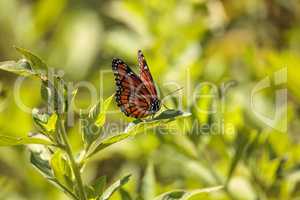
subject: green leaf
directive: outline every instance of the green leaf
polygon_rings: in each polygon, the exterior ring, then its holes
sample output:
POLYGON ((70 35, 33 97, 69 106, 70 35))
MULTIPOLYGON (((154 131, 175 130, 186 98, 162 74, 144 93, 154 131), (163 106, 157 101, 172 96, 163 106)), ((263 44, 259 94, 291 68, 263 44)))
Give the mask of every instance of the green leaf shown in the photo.
POLYGON ((51 101, 52 95, 51 90, 48 86, 47 81, 42 81, 41 87, 40 91, 42 99, 47 103, 49 103, 50 99, 51 101))
POLYGON ((87 196, 89 200, 91 199, 95 199, 95 192, 93 187, 85 185, 84 187, 85 193, 87 196))
POLYGON ((124 200, 132 200, 132 198, 129 193, 125 190, 121 188, 119 191, 120 195, 121 195, 121 199, 124 200))
POLYGON ((164 194, 160 197, 159 197, 154 200, 169 200, 167 199, 178 200, 183 199, 183 198, 186 193, 187 192, 181 191, 172 191, 174 192, 169 192, 165 194, 164 194))
POLYGON ((32 112, 33 119, 35 123, 43 132, 51 134, 55 133, 56 128, 56 124, 57 120, 58 117, 56 113, 51 114, 51 115, 47 113, 44 113, 37 109, 33 109, 32 112))
POLYGON ((4 135, 0 135, 0 146, 13 146, 17 145, 34 144, 51 145, 53 145, 53 143, 51 143, 51 141, 45 139, 32 137, 16 137, 4 135))
POLYGON ((91 118, 94 122, 95 120, 95 125, 99 126, 97 127, 102 127, 105 123, 106 117, 106 113, 112 100, 114 96, 113 94, 112 96, 111 96, 105 100, 106 101, 101 100, 92 108, 89 114, 89 118, 91 118))
POLYGON ((93 146, 96 146, 89 152, 88 152, 86 157, 88 158, 105 148, 113 144, 121 141, 131 136, 130 134, 126 133, 122 134, 121 134, 113 136, 106 138, 98 143, 97 143, 93 146))
POLYGON ((65 112, 67 107, 65 104, 67 100, 67 90, 65 82, 59 77, 55 75, 52 77, 48 77, 43 79, 42 81, 41 92, 43 100, 47 103, 49 107, 51 112, 61 113, 65 112))
POLYGON ((137 200, 145 200, 140 196, 138 196, 134 199, 137 200))
POLYGON ((217 187, 213 187, 202 189, 190 191, 180 190, 173 191, 165 193, 155 198, 154 200, 187 200, 192 197, 196 195, 202 194, 209 193, 219 190, 223 188, 223 186, 215 186, 217 187))
POLYGON ((113 94, 112 96, 111 96, 104 101, 101 105, 101 107, 99 115, 98 115, 96 120, 95 123, 97 126, 102 127, 104 124, 106 120, 106 113, 112 100, 114 96, 113 94))
POLYGON ((145 174, 142 181, 141 192, 141 196, 142 196, 144 200, 152 200, 155 196, 155 182, 154 167, 152 162, 149 162, 149 163, 146 170, 145 174))
POLYGON ((150 129, 153 129, 161 125, 166 124, 162 121, 157 120, 154 120, 150 121, 135 121, 129 124, 128 125, 125 130, 125 133, 129 134, 133 136, 139 133, 144 133, 150 129))
POLYGON ((95 197, 102 195, 107 182, 107 180, 106 176, 102 176, 96 180, 93 184, 92 186, 95 192, 95 197))
POLYGON ((46 125, 45 127, 48 132, 54 132, 56 128, 56 124, 58 117, 56 113, 53 113, 48 120, 46 125))
POLYGON ((53 177, 53 174, 51 168, 49 164, 49 161, 45 159, 42 157, 40 152, 35 152, 31 151, 30 158, 30 160, 31 164, 37 168, 43 176, 48 177, 46 178, 53 177))
POLYGON ((36 75, 32 70, 28 69, 30 65, 27 61, 22 59, 23 60, 17 61, 19 62, 12 61, 0 62, 0 69, 4 70, 5 71, 11 72, 22 76, 31 76, 36 75))
POLYGON ((34 69, 47 69, 47 66, 40 58, 29 51, 25 49, 19 47, 15 47, 17 51, 23 55, 26 59, 30 61, 34 69))
POLYGON ((185 135, 181 135, 176 137, 165 138, 166 141, 164 142, 170 142, 173 146, 173 147, 186 156, 192 159, 192 160, 196 160, 198 159, 198 155, 197 148, 193 141, 188 137, 190 136, 185 135))
POLYGON ((169 109, 170 110, 166 110, 161 113, 156 117, 151 119, 147 119, 143 121, 139 119, 136 120, 129 124, 125 131, 126 133, 130 133, 133 135, 134 135, 140 132, 144 132, 150 129, 152 129, 159 126, 175 120, 181 118, 189 117, 192 114, 183 112, 182 111, 169 109))
POLYGON ((128 175, 124 177, 114 183, 104 191, 105 192, 101 195, 102 196, 96 199, 98 200, 108 200, 113 194, 115 192, 125 184, 128 182, 131 175, 128 175))
POLYGON ((85 151, 89 151, 90 146, 98 139, 101 133, 101 129, 104 125, 106 118, 106 113, 111 102, 113 96, 107 98, 104 102, 101 100, 95 105, 92 107, 90 111, 88 116, 83 115, 79 116, 81 117, 82 126, 81 124, 82 130, 83 140, 85 144, 85 151))
MULTIPOLYGON (((250 135, 250 139, 247 145, 247 148, 245 149, 244 156, 245 158, 249 158, 255 151, 259 149, 260 142, 259 141, 261 136, 262 135, 255 131, 252 131, 254 132, 250 135)), ((246 159, 245 161, 247 162, 248 160, 246 159)))
POLYGON ((53 173, 57 180, 58 180, 62 183, 69 188, 73 189, 73 177, 71 168, 69 163, 65 157, 64 156, 63 152, 59 150, 57 150, 52 156, 50 162, 51 167, 53 171, 53 173))
POLYGON ((191 115, 190 113, 186 113, 179 110, 169 109, 162 112, 162 113, 153 119, 154 120, 172 119, 174 119, 178 117, 187 117, 191 115))
POLYGON ((99 101, 90 109, 88 117, 91 121, 95 121, 97 118, 100 112, 100 108, 102 101, 101 99, 100 101, 99 101))
POLYGON ((69 94, 69 91, 71 88, 72 87, 68 88, 67 84, 66 86, 65 84, 65 93, 66 91, 65 98, 65 111, 68 112, 69 110, 69 106, 71 106, 74 101, 78 91, 78 88, 74 89, 73 88, 71 94, 69 94))
POLYGON ((236 143, 236 147, 234 155, 231 161, 230 167, 229 168, 227 177, 226 184, 228 184, 235 170, 238 165, 239 161, 241 160, 246 148, 248 141, 248 137, 245 136, 245 134, 238 134, 236 137, 235 141, 236 143))
POLYGON ((90 147, 93 143, 100 135, 102 129, 95 125, 93 121, 86 116, 82 114, 80 114, 80 124, 82 134, 82 138, 84 142, 85 146, 85 150, 88 151, 90 147))

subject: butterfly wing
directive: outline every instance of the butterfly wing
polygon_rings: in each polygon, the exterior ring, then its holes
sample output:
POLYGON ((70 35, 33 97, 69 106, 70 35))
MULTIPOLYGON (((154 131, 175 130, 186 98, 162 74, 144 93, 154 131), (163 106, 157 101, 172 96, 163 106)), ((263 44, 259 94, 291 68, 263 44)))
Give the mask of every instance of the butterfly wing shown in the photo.
POLYGON ((154 98, 157 98, 157 91, 149 68, 143 54, 141 50, 139 50, 138 53, 138 60, 140 72, 140 78, 141 80, 144 84, 148 90, 154 98))
POLYGON ((151 95, 146 87, 143 83, 141 79, 132 71, 126 63, 119 59, 113 59, 112 64, 112 68, 114 73, 116 84, 116 93, 115 97, 118 105, 121 109, 124 114, 131 117, 140 118, 146 117, 150 114, 149 110, 151 103, 151 99, 148 99, 151 95))

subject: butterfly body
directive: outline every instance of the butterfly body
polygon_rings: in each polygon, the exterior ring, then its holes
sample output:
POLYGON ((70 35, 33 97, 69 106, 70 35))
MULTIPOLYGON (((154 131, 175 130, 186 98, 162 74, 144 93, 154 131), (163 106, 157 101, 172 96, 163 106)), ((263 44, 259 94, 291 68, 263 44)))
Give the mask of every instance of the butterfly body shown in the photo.
POLYGON ((153 115, 160 110, 161 105, 161 101, 158 97, 156 88, 148 66, 144 57, 141 51, 138 51, 138 57, 140 72, 139 76, 133 71, 130 68, 127 64, 120 59, 114 58, 112 61, 112 68, 114 73, 116 86, 116 93, 115 97, 117 104, 120 108, 123 113, 127 116, 137 118, 143 118, 148 116, 153 115))
POLYGON ((154 114, 160 110, 161 105, 161 101, 157 98, 153 99, 150 105, 150 110, 149 111, 153 113, 151 114, 154 114))

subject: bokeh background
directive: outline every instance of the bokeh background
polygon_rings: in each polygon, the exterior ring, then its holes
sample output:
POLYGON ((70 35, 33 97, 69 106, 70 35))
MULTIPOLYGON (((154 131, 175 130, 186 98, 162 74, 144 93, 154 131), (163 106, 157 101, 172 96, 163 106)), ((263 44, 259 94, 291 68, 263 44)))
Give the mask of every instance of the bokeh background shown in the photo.
MULTIPOLYGON (((101 70, 111 71, 111 58, 116 57, 124 59, 133 67, 137 65, 136 55, 138 48, 143 50, 155 80, 165 93, 175 88, 163 84, 169 81, 173 81, 185 87, 180 94, 183 100, 181 109, 192 112, 192 116, 185 123, 185 129, 174 128, 171 134, 163 134, 147 133, 113 146, 94 158, 89 164, 84 179, 88 182, 100 175, 107 175, 110 182, 122 175, 132 172, 133 176, 125 188, 134 196, 142 192, 140 186, 148 163, 153 163, 155 179, 155 183, 149 186, 157 194, 177 188, 192 189, 228 184, 225 189, 211 194, 204 199, 300 199, 300 148, 299 143, 300 117, 300 4, 299 0, 247 0, 243 1, 217 0, 123 0, 0 0, 0 61, 15 59, 20 57, 13 48, 14 45, 29 49, 44 59, 49 66, 64 70, 66 79, 76 82, 84 80, 93 83, 107 97, 114 93, 112 73, 106 75, 104 81, 99 80, 101 70), (276 89, 287 89, 287 116, 283 115, 274 124, 287 124, 287 129, 277 130, 270 127, 258 119, 249 103, 251 91, 260 81, 267 77, 273 78, 275 72, 281 69, 287 69, 287 82, 279 86, 273 85, 261 91, 255 101, 259 111, 270 117, 274 116, 276 89), (189 103, 189 92, 198 92, 202 94, 210 94, 214 91, 209 87, 197 88, 198 84, 206 81, 212 83, 219 87, 222 83, 235 82, 235 86, 226 93, 225 111, 220 110, 222 96, 216 95, 189 103), (196 123, 203 125, 210 125, 214 123, 229 124, 234 128, 229 131, 203 132, 191 128, 191 124, 196 123), (201 112, 214 108, 215 113, 201 112), (190 84, 190 89, 185 85, 188 80, 190 84)), ((0 200, 38 200, 67 199, 64 195, 41 177, 29 163, 29 155, 26 147, 1 147, 0 152, 0 200)), ((23 111, 16 104, 13 88, 17 76, 1 71, 0 76, 1 101, 0 124, 0 134, 23 136, 34 130, 31 114, 23 111)), ((25 105, 32 108, 42 106, 40 94, 40 82, 26 79, 20 90, 20 98, 25 105)), ((88 108, 91 104, 91 97, 86 89, 81 88, 75 102, 77 107, 88 108)), ((74 148, 79 150, 81 142, 77 124, 69 131, 74 148)), ((109 115, 108 123, 119 123, 123 125, 132 120, 118 113, 109 115)), ((170 107, 176 107, 177 101, 174 99, 167 102, 170 107)), ((183 122, 179 121, 176 127, 181 127, 183 122)), ((117 193, 113 199, 120 199, 117 193)), ((113 105, 112 110, 118 109, 113 105)))

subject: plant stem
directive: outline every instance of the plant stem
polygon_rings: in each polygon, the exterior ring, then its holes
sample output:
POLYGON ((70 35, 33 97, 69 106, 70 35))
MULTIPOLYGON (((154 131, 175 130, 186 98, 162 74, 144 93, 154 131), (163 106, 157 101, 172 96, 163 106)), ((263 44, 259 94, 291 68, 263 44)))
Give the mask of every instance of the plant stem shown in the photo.
POLYGON ((62 138, 65 145, 65 150, 68 155, 71 165, 72 169, 74 173, 77 184, 79 196, 80 200, 86 200, 86 196, 84 190, 83 183, 78 165, 76 162, 68 139, 65 128, 64 121, 61 117, 59 120, 59 127, 62 138))
POLYGON ((55 179, 50 178, 48 179, 51 183, 56 184, 57 184, 62 188, 64 188, 64 192, 75 200, 79 200, 78 197, 74 196, 76 195, 74 194, 66 187, 57 180, 55 179))

